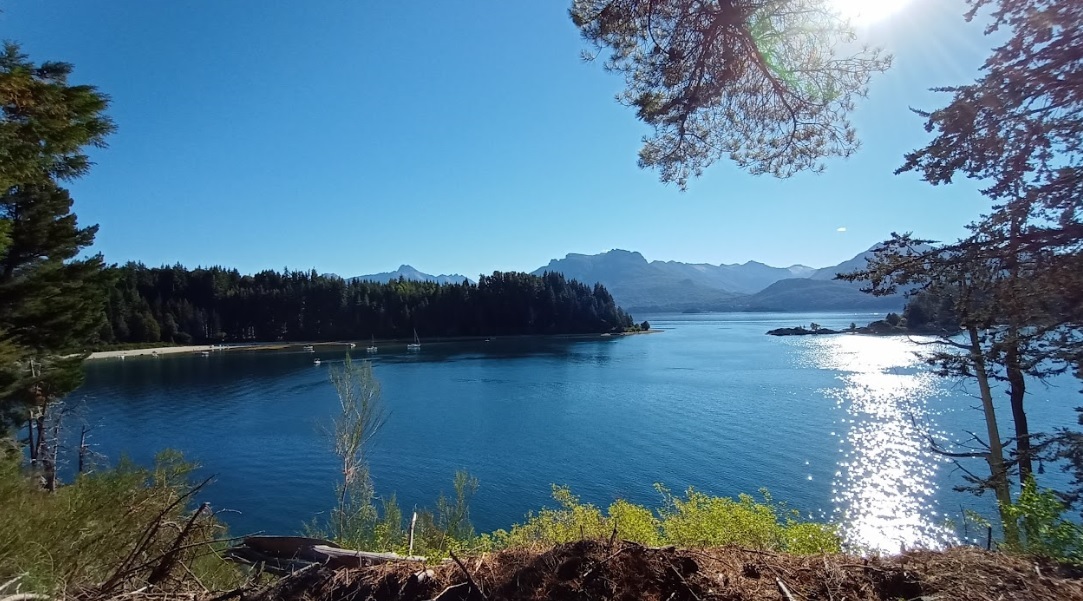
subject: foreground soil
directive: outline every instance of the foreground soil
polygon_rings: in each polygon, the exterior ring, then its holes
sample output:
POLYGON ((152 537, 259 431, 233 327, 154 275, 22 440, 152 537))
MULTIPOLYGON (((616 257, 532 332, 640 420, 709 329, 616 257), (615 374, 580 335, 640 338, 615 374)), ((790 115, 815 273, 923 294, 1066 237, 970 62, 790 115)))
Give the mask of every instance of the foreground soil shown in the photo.
POLYGON ((942 552, 911 552, 897 557, 865 559, 841 555, 794 556, 729 548, 704 550, 654 549, 634 544, 585 541, 537 551, 515 550, 428 566, 414 562, 399 562, 368 567, 333 570, 325 567, 306 569, 262 588, 239 590, 215 598, 235 597, 247 601, 392 601, 439 600, 443 601, 560 600, 759 601, 848 601, 901 599, 926 601, 977 600, 1083 601, 1083 580, 1060 566, 968 548, 957 548, 942 552))

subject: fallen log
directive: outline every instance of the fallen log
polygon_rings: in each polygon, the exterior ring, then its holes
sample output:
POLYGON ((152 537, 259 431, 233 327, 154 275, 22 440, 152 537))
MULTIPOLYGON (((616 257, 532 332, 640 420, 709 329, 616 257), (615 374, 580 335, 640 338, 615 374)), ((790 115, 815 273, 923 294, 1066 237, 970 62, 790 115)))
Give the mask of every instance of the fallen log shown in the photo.
POLYGON ((360 567, 392 562, 424 562, 426 558, 417 556, 402 556, 395 553, 377 553, 343 549, 332 542, 320 539, 296 536, 247 536, 240 545, 228 549, 223 556, 236 562, 249 565, 262 565, 270 572, 280 575, 287 574, 312 565, 322 565, 332 568, 360 567))
POLYGON ((321 561, 331 567, 358 567, 383 563, 404 561, 417 562, 425 562, 427 558, 419 556, 404 556, 393 553, 379 553, 356 551, 322 545, 316 545, 311 548, 316 556, 322 555, 326 558, 321 561))

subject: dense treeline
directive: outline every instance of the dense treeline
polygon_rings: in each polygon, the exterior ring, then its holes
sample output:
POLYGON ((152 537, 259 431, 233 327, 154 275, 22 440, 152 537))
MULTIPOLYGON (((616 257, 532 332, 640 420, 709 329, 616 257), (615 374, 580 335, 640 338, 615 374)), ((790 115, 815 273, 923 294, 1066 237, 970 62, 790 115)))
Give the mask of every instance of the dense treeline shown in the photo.
POLYGON ((621 331, 632 326, 631 317, 618 307, 603 285, 587 286, 557 273, 534 276, 522 273, 501 273, 480 277, 478 284, 446 284, 401 280, 385 283, 345 280, 339 277, 299 271, 265 271, 252 275, 241 275, 237 270, 218 267, 190 269, 181 266, 150 268, 136 262, 112 269, 115 285, 111 288, 106 308, 107 323, 101 330, 102 343, 256 341, 306 341, 411 337, 415 329, 421 337, 490 335, 594 333, 621 331))

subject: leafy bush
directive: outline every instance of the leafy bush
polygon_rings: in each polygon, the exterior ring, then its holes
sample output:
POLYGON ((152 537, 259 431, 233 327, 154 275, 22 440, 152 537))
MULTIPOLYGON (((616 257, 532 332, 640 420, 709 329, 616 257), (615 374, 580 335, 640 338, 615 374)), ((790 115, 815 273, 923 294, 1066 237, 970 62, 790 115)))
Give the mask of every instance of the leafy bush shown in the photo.
POLYGON ((470 517, 469 504, 478 487, 478 480, 467 472, 460 470, 455 475, 453 486, 455 491, 453 499, 441 493, 437 500, 435 511, 422 510, 418 515, 418 520, 415 530, 415 553, 437 558, 447 557, 449 551, 459 552, 472 550, 478 544, 470 517))
POLYGON ((556 509, 547 508, 527 516, 526 523, 514 525, 510 531, 499 530, 482 538, 489 548, 501 548, 559 544, 585 538, 607 538, 615 531, 618 538, 652 546, 671 545, 686 547, 704 547, 734 545, 763 550, 775 550, 801 554, 841 551, 841 540, 832 526, 802 521, 797 512, 774 503, 765 492, 763 502, 756 502, 750 495, 741 495, 736 499, 710 496, 690 488, 682 499, 657 484, 664 501, 663 506, 655 511, 623 500, 615 501, 604 514, 597 506, 582 503, 565 487, 554 487, 553 496, 560 506, 556 509))
POLYGON ((1078 564, 1083 563, 1083 529, 1062 517, 1067 508, 1054 491, 1040 489, 1032 476, 1024 484, 1018 501, 1006 509, 1005 515, 1016 522, 1021 535, 1019 544, 1014 547, 1007 547, 1007 551, 1043 557, 1078 564))
MULTIPOLYGON (((55 493, 47 493, 22 471, 17 458, 0 458, 0 569, 0 584, 20 575, 23 589, 48 594, 62 594, 76 587, 102 583, 113 575, 146 535, 149 540, 129 565, 148 564, 147 572, 177 539, 179 528, 189 521, 193 513, 182 498, 190 489, 189 477, 193 466, 183 461, 178 453, 164 452, 158 455, 154 469, 139 468, 125 460, 115 469, 80 476, 72 484, 60 487, 55 493), (159 522, 164 526, 153 531, 148 527, 159 522)), ((240 582, 240 574, 233 565, 220 558, 212 541, 223 536, 224 528, 205 511, 196 521, 179 559, 207 588, 230 589, 240 582)), ((174 582, 162 584, 163 588, 181 585, 174 582)), ((136 569, 131 578, 141 577, 136 569)))

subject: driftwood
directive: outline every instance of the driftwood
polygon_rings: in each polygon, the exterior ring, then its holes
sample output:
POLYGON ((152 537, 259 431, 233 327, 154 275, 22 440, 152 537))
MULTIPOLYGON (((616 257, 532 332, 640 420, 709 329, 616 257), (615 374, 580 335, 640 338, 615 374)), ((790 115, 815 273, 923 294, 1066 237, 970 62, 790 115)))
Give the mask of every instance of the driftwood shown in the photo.
POLYGON ((403 561, 424 562, 426 558, 418 556, 402 556, 395 553, 375 553, 349 550, 319 545, 312 547, 314 554, 327 556, 325 562, 332 567, 357 567, 390 562, 403 561))
POLYGON ((403 556, 393 553, 376 553, 343 549, 332 542, 313 538, 294 536, 255 536, 245 538, 242 544, 227 550, 225 557, 239 563, 261 566, 269 572, 281 575, 288 574, 313 565, 325 565, 332 568, 361 567, 384 563, 405 561, 424 562, 425 557, 403 556))

